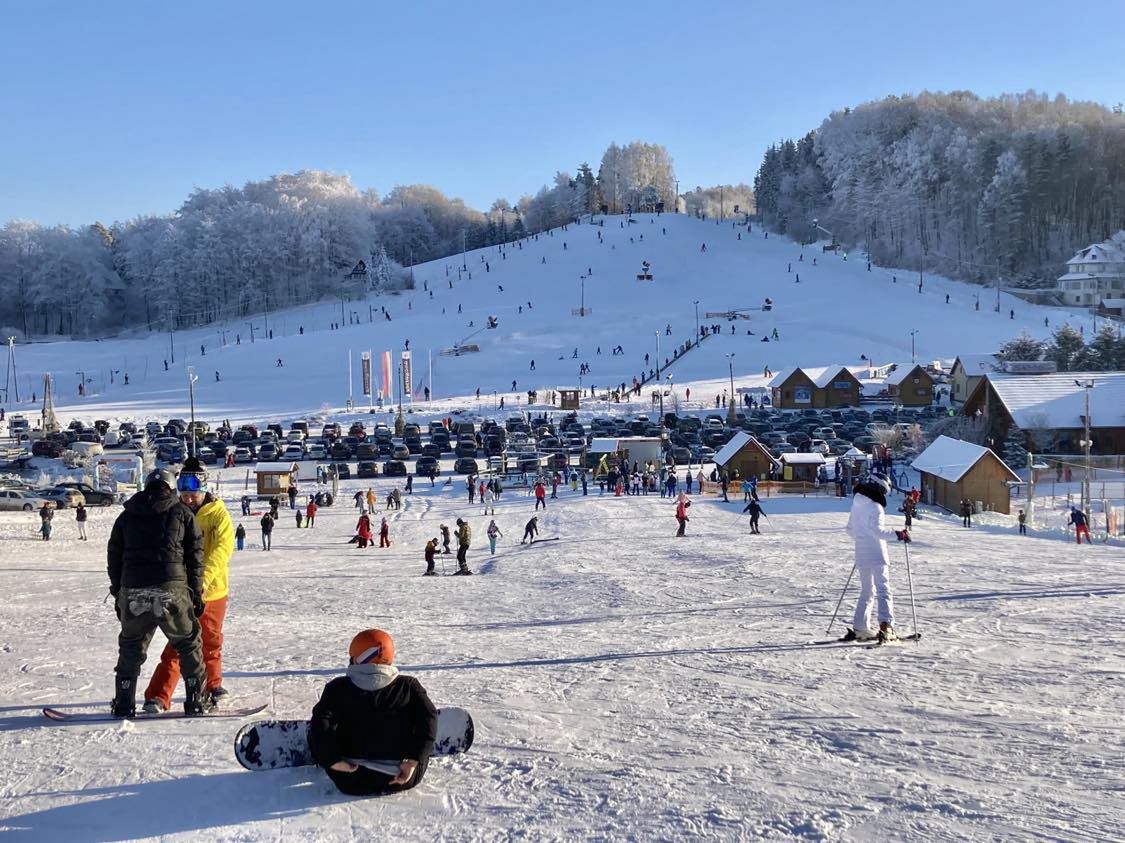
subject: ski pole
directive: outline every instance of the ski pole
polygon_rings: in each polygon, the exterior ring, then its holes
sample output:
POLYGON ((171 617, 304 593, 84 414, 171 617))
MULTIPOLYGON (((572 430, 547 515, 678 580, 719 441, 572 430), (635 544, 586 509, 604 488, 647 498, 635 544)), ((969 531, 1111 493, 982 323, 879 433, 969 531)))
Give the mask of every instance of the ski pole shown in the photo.
POLYGON ((904 544, 906 567, 908 578, 908 584, 910 596, 912 613, 912 621, 915 635, 920 639, 920 634, 917 623, 915 601, 912 583, 909 548, 908 544, 904 544))
POLYGON ((829 625, 826 630, 826 634, 830 633, 832 625, 833 625, 847 590, 850 585, 850 581, 854 574, 857 566, 854 563, 845 585, 829 625))

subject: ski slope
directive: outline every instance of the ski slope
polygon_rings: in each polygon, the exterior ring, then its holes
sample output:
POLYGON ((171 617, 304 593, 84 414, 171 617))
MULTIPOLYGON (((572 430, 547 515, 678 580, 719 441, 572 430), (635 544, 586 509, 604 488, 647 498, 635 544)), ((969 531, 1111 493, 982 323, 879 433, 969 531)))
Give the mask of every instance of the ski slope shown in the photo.
POLYGON ((604 225, 576 224, 519 243, 468 252, 459 280, 460 255, 415 267, 416 291, 345 303, 327 302, 203 329, 90 342, 55 342, 16 346, 20 395, 42 397, 42 373, 54 374, 57 404, 65 417, 128 419, 187 415, 187 365, 196 368, 196 414, 206 420, 279 418, 344 406, 349 395, 348 358, 353 357, 351 392, 362 406, 359 352, 400 351, 409 339, 418 398, 429 376, 427 361, 431 355, 434 410, 446 412, 480 389, 484 408, 524 399, 527 390, 579 385, 604 390, 656 367, 658 341, 661 359, 695 334, 696 300, 701 324, 722 323, 724 334, 712 337, 667 370, 679 399, 685 386, 707 404, 728 385, 732 362, 736 387, 765 385, 764 368, 861 363, 861 355, 881 363, 910 361, 912 330, 919 362, 990 350, 1022 330, 1042 338, 1065 319, 1090 331, 1089 315, 1032 305, 1001 294, 1001 313, 993 312, 994 290, 928 276, 919 294, 916 274, 867 267, 862 256, 825 253, 755 229, 673 215, 639 215, 632 224, 621 217, 604 217, 604 225), (769 296, 774 309, 731 324, 704 314, 759 306, 769 296), (467 338, 481 347, 479 354, 444 358, 439 351, 467 338), (92 382, 89 396, 77 396, 78 372, 92 382), (650 263, 653 282, 636 281, 643 260, 650 263), (583 275, 586 317, 572 315, 582 299, 583 275), (496 330, 483 329, 490 314, 500 319, 496 330), (590 365, 590 375, 579 379, 579 363, 590 365), (778 342, 760 342, 777 329, 778 342), (611 348, 620 345, 625 353, 612 357, 611 348))
MULTIPOLYGON (((1125 675, 1125 592, 1120 549, 1014 536, 1014 527, 962 530, 955 520, 923 511, 910 558, 922 642, 897 648, 818 647, 851 564, 842 502, 832 499, 766 499, 762 536, 748 537, 737 504, 697 498, 686 539, 674 538, 673 504, 656 497, 586 497, 561 491, 542 519, 543 533, 562 540, 522 549, 517 542, 533 507, 521 491, 509 490, 496 509, 503 536, 496 557, 488 558, 481 512, 465 503, 462 484, 431 489, 423 482, 392 518, 392 549, 360 551, 348 543, 356 512, 346 504, 320 510, 315 530, 297 530, 283 512, 270 554, 259 550, 256 531, 233 561, 225 649, 226 683, 236 702, 267 701, 271 716, 306 717, 325 682, 342 672, 351 635, 374 624, 393 632, 402 669, 419 677, 437 703, 463 705, 474 712, 478 738, 469 754, 435 761, 419 788, 393 797, 359 800, 341 796, 315 768, 249 774, 231 753, 237 719, 60 726, 39 716, 40 706, 103 706, 111 694, 117 625, 105 595, 104 545, 117 510, 91 510, 90 543, 78 543, 69 512, 60 513, 49 545, 35 540, 35 514, 0 514, 0 837, 7 841, 133 840, 746 840, 1111 840, 1121 835, 1122 680, 1125 675), (477 538, 468 558, 477 576, 423 578, 422 544, 458 515, 468 517, 477 538)), ((891 548, 899 630, 910 631, 911 617, 902 546, 891 548)), ((157 634, 144 675, 147 679, 163 641, 157 634)), ((341 500, 362 485, 345 482, 341 500)), ((841 612, 850 618, 854 586, 841 612)))

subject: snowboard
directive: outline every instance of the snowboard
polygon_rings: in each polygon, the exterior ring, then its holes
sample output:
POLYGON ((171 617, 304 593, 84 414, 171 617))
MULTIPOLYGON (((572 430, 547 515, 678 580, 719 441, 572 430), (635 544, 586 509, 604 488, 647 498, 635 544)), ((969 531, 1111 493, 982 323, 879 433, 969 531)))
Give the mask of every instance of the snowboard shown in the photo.
MULTIPOLYGON (((243 725, 235 737, 234 750, 236 759, 246 770, 257 771, 290 767, 309 766, 315 764, 307 739, 309 720, 260 720, 243 725)), ((438 713, 437 735, 432 756, 460 754, 468 751, 474 741, 475 729, 471 714, 462 708, 441 708, 438 713)), ((379 770, 393 770, 397 775, 398 761, 384 759, 347 759, 353 763, 379 770)))
MULTIPOLYGON (((85 711, 69 712, 45 706, 42 710, 43 715, 49 719, 58 722, 80 723, 91 722, 108 722, 124 720, 139 721, 151 721, 178 719, 190 717, 182 709, 150 714, 143 713, 139 709, 133 718, 118 718, 108 711, 85 711)), ((267 703, 258 705, 238 708, 218 708, 205 714, 190 716, 196 718, 243 718, 257 714, 267 709, 267 703)))

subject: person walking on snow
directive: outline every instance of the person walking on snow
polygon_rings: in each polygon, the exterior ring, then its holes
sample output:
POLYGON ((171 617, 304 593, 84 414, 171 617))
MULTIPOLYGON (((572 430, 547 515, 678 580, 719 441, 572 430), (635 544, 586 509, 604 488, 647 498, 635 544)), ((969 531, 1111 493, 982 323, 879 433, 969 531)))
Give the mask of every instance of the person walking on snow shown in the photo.
POLYGON ((79 537, 80 540, 87 541, 86 526, 88 514, 86 509, 84 503, 80 503, 76 510, 76 520, 79 537))
POLYGON ((971 501, 967 499, 962 499, 960 506, 960 514, 962 518, 963 527, 967 528, 971 528, 972 524, 972 515, 973 509, 971 501))
POLYGON ((1072 507, 1068 521, 1068 525, 1073 524, 1075 528, 1076 542, 1079 546, 1082 542, 1082 536, 1085 535, 1088 544, 1092 544, 1088 523, 1088 518, 1085 513, 1076 507, 1072 507))
POLYGON ((369 544, 373 544, 373 539, 370 518, 365 512, 358 519, 356 527, 356 542, 359 549, 365 549, 369 544))
POLYGON ((1018 514, 1019 535, 1027 535, 1027 530, 1026 523, 1027 517, 1025 511, 1021 509, 1018 514))
POLYGON ((895 639, 894 627, 893 603, 888 574, 889 563, 886 543, 890 538, 909 543, 910 537, 906 530, 893 530, 885 526, 886 496, 892 487, 886 477, 874 474, 856 486, 845 530, 854 539, 855 567, 859 575, 860 591, 852 625, 842 640, 866 640, 877 639, 881 642, 895 639), (878 632, 870 627, 872 603, 877 598, 878 632))
POLYGON ((546 494, 546 490, 543 482, 540 480, 535 483, 534 492, 536 500, 534 511, 538 511, 541 505, 545 511, 546 505, 545 500, 546 494))
POLYGON ((237 527, 235 532, 236 548, 239 551, 244 550, 246 531, 243 525, 240 523, 237 527))
POLYGON ((537 516, 533 516, 525 525, 525 530, 521 544, 530 543, 534 543, 535 539, 538 534, 538 520, 537 516))
POLYGON ((379 547, 381 548, 385 547, 389 548, 391 545, 389 538, 389 525, 385 517, 381 519, 380 534, 380 542, 379 547))
MULTIPOLYGON (((223 628, 229 595, 229 563, 234 551, 234 537, 233 526, 224 502, 211 494, 208 487, 208 475, 202 463, 194 455, 184 462, 177 483, 180 501, 192 511, 202 536, 202 593, 203 611, 198 615, 201 651, 208 693, 212 704, 216 705, 229 693, 223 688, 222 663, 223 628)), ((161 654, 160 661, 144 693, 144 712, 158 713, 170 709, 172 695, 180 678, 180 659, 178 650, 169 642, 161 654)))
POLYGON ((496 524, 495 520, 493 518, 490 522, 486 532, 489 540, 490 548, 490 555, 494 555, 496 551, 496 547, 497 539, 503 535, 496 524))
POLYGON ((315 520, 318 508, 314 500, 310 498, 306 508, 306 528, 314 528, 315 520))
POLYGON ((308 744, 317 765, 323 768, 338 790, 348 795, 361 796, 411 789, 423 780, 437 735, 437 711, 420 682, 414 677, 400 674, 394 664, 395 649, 391 635, 379 629, 368 629, 355 636, 350 645, 347 675, 334 679, 327 684, 313 710, 308 729, 308 744), (399 766, 395 776, 353 763, 349 758, 367 759, 390 758, 399 766))
POLYGON ((260 520, 260 524, 262 536, 262 548, 265 552, 271 549, 271 537, 273 528, 275 521, 274 517, 267 511, 260 520))

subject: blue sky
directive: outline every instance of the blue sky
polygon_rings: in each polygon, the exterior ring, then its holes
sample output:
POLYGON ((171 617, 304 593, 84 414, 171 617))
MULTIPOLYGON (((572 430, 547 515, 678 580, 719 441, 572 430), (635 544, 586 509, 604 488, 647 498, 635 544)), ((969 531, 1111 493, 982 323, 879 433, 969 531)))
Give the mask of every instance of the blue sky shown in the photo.
POLYGON ((16 217, 77 224, 173 211, 194 187, 218 187, 307 167, 348 173, 358 186, 385 193, 397 183, 425 182, 483 209, 500 195, 513 201, 587 159, 594 168, 608 142, 642 139, 669 147, 682 187, 751 180, 767 144, 815 128, 831 110, 896 93, 967 88, 983 95, 1034 89, 1112 105, 1125 98, 1125 58, 1099 34, 1123 31, 1125 4, 1121 0, 888 2, 729 2, 560 3, 524 2, 230 2, 155 3, 130 0, 105 4, 12 0, 0 14, 0 222, 16 217), (1082 23, 1093 25, 1095 55, 1086 53, 1082 23))

